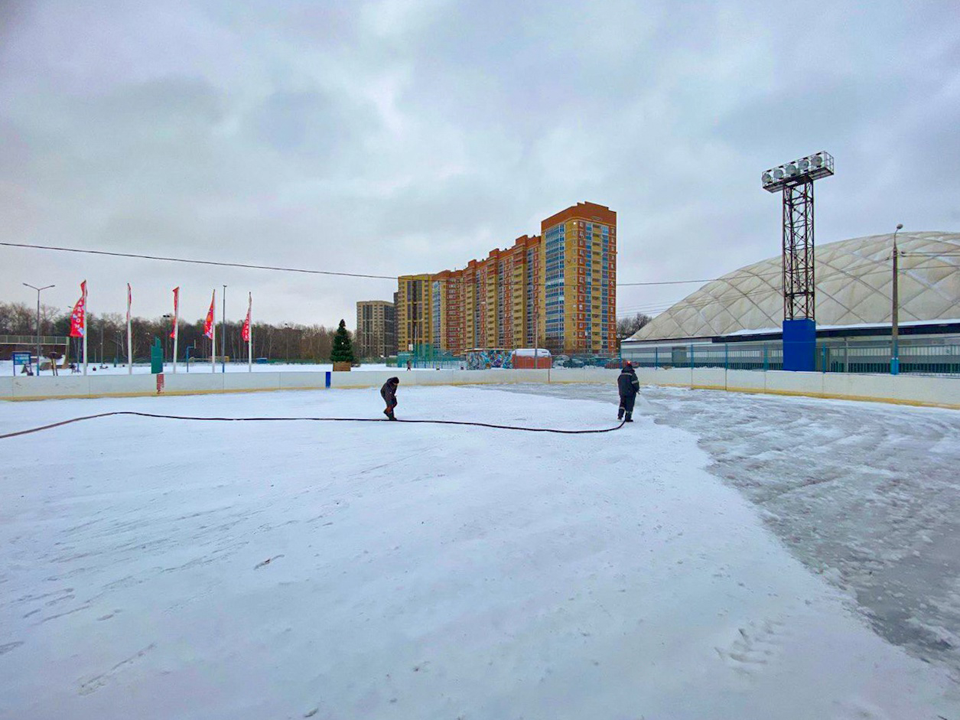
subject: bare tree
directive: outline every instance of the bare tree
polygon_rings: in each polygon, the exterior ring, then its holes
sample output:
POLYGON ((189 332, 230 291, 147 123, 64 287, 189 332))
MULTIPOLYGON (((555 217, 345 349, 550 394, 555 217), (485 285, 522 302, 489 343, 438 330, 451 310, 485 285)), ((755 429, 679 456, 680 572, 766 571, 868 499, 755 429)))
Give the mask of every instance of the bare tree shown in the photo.
POLYGON ((622 318, 617 321, 617 335, 620 340, 626 339, 630 337, 654 319, 640 311, 634 315, 622 318))

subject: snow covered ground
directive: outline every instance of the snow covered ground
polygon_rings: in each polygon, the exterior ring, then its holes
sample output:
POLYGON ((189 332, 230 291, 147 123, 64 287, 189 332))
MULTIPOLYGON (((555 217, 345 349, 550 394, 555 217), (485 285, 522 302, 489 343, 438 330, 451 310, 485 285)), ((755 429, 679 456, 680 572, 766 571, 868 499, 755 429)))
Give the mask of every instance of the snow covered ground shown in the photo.
MULTIPOLYGON (((960 681, 960 412, 882 404, 645 387, 638 408, 662 423, 694 432, 712 459, 709 469, 758 505, 765 522, 803 563, 855 598, 859 609, 879 633, 923 660, 944 665, 960 681)), ((558 397, 593 399, 608 403, 616 402, 615 388, 540 386, 520 390, 558 397)))
MULTIPOLYGON (((680 394, 658 391, 650 413, 619 432, 597 435, 545 435, 453 426, 393 423, 203 423, 114 416, 0 442, 0 718, 493 718, 960 718, 960 695, 947 667, 920 661, 879 636, 858 615, 850 596, 804 566, 769 530, 753 502, 706 470, 712 460, 694 432, 665 423, 666 414, 700 413, 706 426, 711 412, 680 394)), ((200 415, 312 415, 376 417, 380 409, 376 389, 266 394, 0 403, 0 433, 117 408, 200 415)), ((610 426, 612 408, 599 388, 563 388, 584 400, 473 387, 401 389, 399 416, 576 428, 610 426)), ((854 471, 865 458, 835 455, 854 471)), ((783 470, 771 454, 769 475, 783 470)))

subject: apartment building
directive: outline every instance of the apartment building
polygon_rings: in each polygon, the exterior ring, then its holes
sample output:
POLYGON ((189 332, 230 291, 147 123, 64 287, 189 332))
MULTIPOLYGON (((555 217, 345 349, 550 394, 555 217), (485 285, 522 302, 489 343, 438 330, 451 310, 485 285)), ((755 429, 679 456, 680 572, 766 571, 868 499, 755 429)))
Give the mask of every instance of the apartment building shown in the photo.
POLYGON ((616 350, 616 213, 604 206, 584 201, 542 220, 540 236, 521 235, 509 249, 493 249, 484 260, 470 260, 462 270, 445 270, 436 274, 409 275, 398 278, 397 309, 397 331, 399 350, 407 350, 413 344, 431 344, 434 349, 458 355, 471 348, 491 348, 546 347, 555 352, 608 354, 616 350))
POLYGON ((395 317, 395 307, 393 303, 385 301, 357 301, 357 319, 355 339, 357 355, 362 358, 385 357, 396 354, 395 317))
POLYGON ((591 203, 579 203, 542 221, 541 227, 544 268, 543 296, 545 307, 544 341, 547 347, 571 353, 609 353, 616 349, 616 213, 609 208, 591 203))
POLYGON ((432 343, 435 350, 461 356, 466 348, 463 335, 465 327, 463 314, 464 310, 464 292, 463 271, 444 271, 433 276, 431 280, 431 311, 432 343))
POLYGON ((430 308, 431 275, 426 274, 399 276, 396 311, 397 325, 396 333, 397 337, 398 351, 403 352, 411 350, 415 346, 428 345, 432 343, 430 308))

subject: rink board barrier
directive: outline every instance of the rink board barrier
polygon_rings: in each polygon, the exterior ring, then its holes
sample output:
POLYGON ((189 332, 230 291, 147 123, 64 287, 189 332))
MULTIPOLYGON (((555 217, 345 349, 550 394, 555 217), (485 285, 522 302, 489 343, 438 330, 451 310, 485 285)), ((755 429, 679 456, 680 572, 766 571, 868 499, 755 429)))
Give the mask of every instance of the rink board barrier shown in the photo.
MULTIPOLYGON (((162 393, 157 391, 157 375, 112 375, 17 377, 0 377, 0 400, 31 400, 94 397, 120 397, 290 390, 379 388, 389 377, 400 377, 401 387, 422 386, 582 383, 614 384, 619 371, 595 368, 516 370, 516 369, 412 371, 397 370, 344 372, 224 373, 164 373, 162 393)), ((637 374, 641 384, 647 385, 886 402, 960 409, 960 379, 933 376, 737 370, 718 368, 638 368, 637 374)))

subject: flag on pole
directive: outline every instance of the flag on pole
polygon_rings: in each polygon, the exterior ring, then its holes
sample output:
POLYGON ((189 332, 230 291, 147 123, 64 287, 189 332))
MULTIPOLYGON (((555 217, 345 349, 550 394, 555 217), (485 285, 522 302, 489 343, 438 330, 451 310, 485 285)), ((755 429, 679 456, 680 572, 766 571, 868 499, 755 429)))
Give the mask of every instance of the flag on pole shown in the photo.
POLYGON ((178 324, 178 312, 179 286, 173 289, 174 301, 174 310, 172 328, 169 337, 173 338, 177 336, 178 324))
POLYGON ((126 315, 127 333, 127 360, 128 374, 132 374, 133 362, 132 337, 131 317, 132 297, 132 291, 131 286, 128 282, 127 286, 128 290, 127 317, 126 315))
POLYGON ((248 312, 242 327, 242 341, 250 341, 250 330, 252 306, 252 292, 248 296, 248 312))
POLYGON ((215 289, 213 292, 213 296, 210 307, 207 314, 204 325, 204 336, 212 339, 214 330, 215 296, 215 289))
POLYGON ((81 296, 75 305, 71 314, 70 337, 85 337, 85 310, 87 294, 86 281, 81 282, 81 296))

